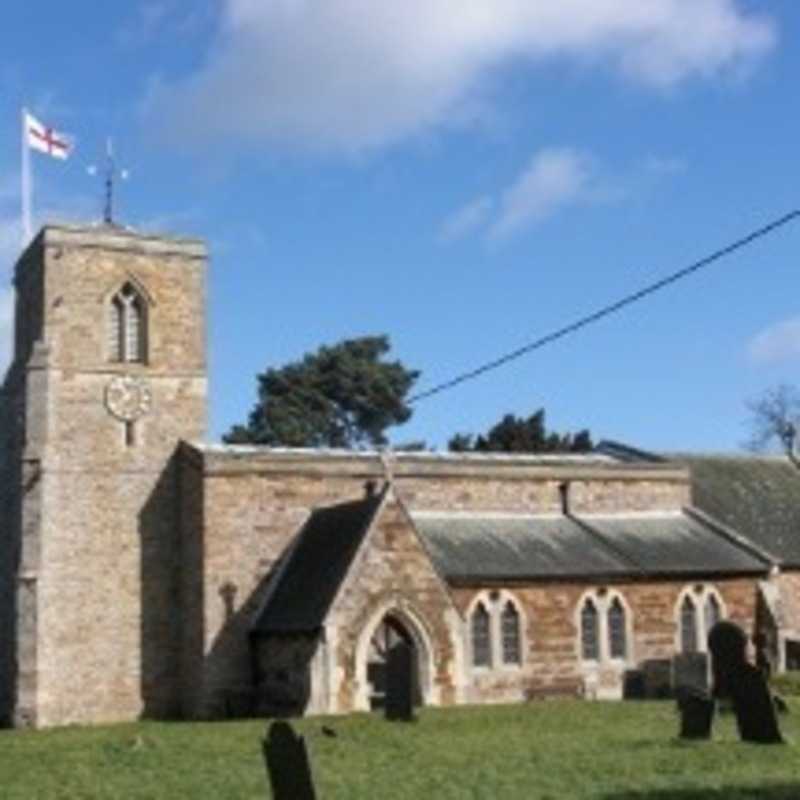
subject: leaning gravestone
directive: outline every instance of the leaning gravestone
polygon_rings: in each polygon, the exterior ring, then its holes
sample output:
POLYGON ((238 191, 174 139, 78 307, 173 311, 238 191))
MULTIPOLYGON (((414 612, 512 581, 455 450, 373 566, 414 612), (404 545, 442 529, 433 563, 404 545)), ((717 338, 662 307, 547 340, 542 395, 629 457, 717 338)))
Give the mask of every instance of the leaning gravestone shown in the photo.
POLYGON ((302 736, 298 736, 289 724, 283 721, 276 721, 270 726, 267 738, 263 741, 262 745, 271 787, 273 800, 316 800, 316 796, 306 744, 302 736))
POLYGON ((396 721, 414 721, 413 708, 414 682, 413 676, 414 670, 414 653, 411 647, 407 643, 400 641, 389 650, 387 660, 385 707, 385 719, 396 721))
POLYGON ((747 662, 745 656, 747 638, 743 630, 736 624, 728 621, 721 621, 713 626, 708 637, 708 646, 711 653, 714 679, 714 694, 718 697, 729 697, 732 701, 740 736, 743 741, 763 743, 779 743, 783 741, 778 725, 773 700, 762 672, 747 662))

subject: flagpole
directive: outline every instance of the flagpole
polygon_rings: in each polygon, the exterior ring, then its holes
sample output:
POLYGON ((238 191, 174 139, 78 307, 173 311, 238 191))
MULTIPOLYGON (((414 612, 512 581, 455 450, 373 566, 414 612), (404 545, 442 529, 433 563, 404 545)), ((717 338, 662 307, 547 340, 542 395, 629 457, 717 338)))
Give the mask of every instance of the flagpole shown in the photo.
POLYGON ((21 204, 22 250, 26 248, 32 237, 32 180, 30 150, 28 142, 27 109, 23 106, 21 114, 21 204))

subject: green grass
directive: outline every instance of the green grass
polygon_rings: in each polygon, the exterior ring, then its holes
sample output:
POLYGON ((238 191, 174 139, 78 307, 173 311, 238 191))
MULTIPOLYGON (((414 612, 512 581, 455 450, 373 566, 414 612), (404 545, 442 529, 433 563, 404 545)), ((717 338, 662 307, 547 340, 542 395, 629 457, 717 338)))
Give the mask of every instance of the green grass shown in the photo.
MULTIPOLYGON (((797 800, 800 796, 800 745, 800 701, 792 701, 793 713, 780 719, 790 744, 772 747, 740 744, 731 715, 717 718, 713 742, 687 743, 676 740, 678 722, 672 702, 596 703, 573 701, 549 701, 520 706, 424 710, 415 724, 388 723, 376 715, 307 719, 296 724, 309 743, 321 800, 392 800, 396 798, 453 799, 492 798, 603 798, 607 800, 730 800, 797 800), (322 735, 322 724, 335 728, 336 738, 322 735)), ((68 728, 39 732, 0 732, 0 796, 5 800, 41 798, 146 798, 154 800, 178 798, 226 800, 269 797, 259 743, 265 727, 261 722, 191 724, 151 722, 93 728, 68 728)))

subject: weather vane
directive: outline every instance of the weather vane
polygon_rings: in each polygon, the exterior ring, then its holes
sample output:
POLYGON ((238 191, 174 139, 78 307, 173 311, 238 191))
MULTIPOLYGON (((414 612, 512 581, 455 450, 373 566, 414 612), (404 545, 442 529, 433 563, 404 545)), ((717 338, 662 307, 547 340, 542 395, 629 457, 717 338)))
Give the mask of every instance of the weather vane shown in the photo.
MULTIPOLYGON (((106 142, 105 189, 105 196, 103 220, 106 225, 114 225, 113 214, 113 209, 114 189, 115 179, 126 180, 130 177, 130 172, 126 169, 118 168, 114 159, 113 144, 111 138, 108 138, 106 142)), ((100 168, 96 165, 90 165, 87 169, 88 173, 93 176, 99 174, 100 168)))

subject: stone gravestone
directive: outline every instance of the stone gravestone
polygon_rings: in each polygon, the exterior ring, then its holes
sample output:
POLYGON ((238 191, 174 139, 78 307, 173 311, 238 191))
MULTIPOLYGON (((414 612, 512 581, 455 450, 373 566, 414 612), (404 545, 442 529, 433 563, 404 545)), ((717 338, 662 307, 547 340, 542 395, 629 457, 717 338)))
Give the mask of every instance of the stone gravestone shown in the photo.
POLYGON ((680 698, 681 694, 690 693, 700 695, 708 695, 710 690, 709 681, 709 661, 706 653, 696 652, 694 653, 681 653, 674 656, 672 667, 673 685, 676 696, 680 698))
POLYGON ((271 787, 273 800, 316 800, 316 796, 306 744, 302 736, 298 736, 289 724, 283 721, 276 721, 270 726, 267 738, 263 741, 262 745, 271 787))
POLYGON ((401 640, 390 648, 387 656, 385 708, 385 719, 396 721, 414 721, 413 709, 414 689, 414 652, 411 646, 401 640))
POLYGON ((671 663, 669 659, 649 659, 642 664, 642 668, 644 675, 644 688, 646 697, 659 699, 671 696, 671 663))
POLYGON ((673 658, 672 670, 673 684, 679 712, 681 716, 680 737, 690 739, 708 739, 711 735, 714 707, 714 703, 709 694, 708 657, 706 653, 680 653, 673 658))
POLYGON ((691 693, 687 693, 677 700, 681 719, 680 738, 687 739, 709 739, 711 735, 714 710, 714 701, 709 697, 691 693))
POLYGON ((714 696, 719 697, 729 697, 732 701, 741 740, 762 743, 779 743, 783 741, 778 725, 773 700, 762 672, 746 661, 747 636, 737 624, 723 620, 713 626, 708 637, 708 646, 711 653, 714 682, 714 696))

